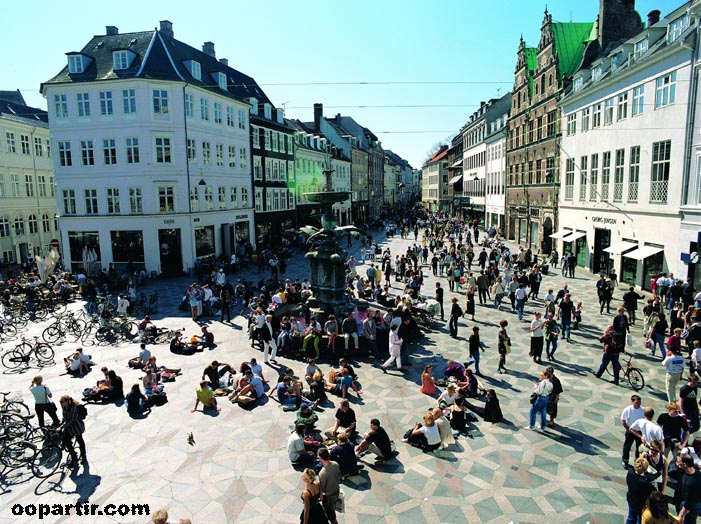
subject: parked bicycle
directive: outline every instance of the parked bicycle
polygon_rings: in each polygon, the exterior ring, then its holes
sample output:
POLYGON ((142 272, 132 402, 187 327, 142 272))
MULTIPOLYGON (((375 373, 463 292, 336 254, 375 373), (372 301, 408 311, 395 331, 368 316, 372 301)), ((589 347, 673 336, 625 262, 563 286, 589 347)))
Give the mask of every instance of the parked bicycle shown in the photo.
POLYGON ((8 398, 11 392, 0 392, 0 396, 3 398, 0 401, 0 414, 9 413, 16 413, 22 416, 30 416, 31 412, 29 407, 25 403, 20 400, 8 398))
MULTIPOLYGON (((645 382, 642 370, 633 365, 632 361, 633 359, 632 355, 625 353, 621 353, 619 359, 621 362, 621 366, 622 378, 628 381, 629 385, 636 391, 643 389, 645 382)), ((606 366, 606 372, 611 376, 613 376, 612 366, 606 366)))
POLYGON ((33 358, 40 367, 54 364, 55 353, 53 349, 49 344, 38 342, 38 337, 34 337, 35 341, 34 344, 23 338, 22 342, 13 348, 6 350, 0 358, 4 366, 8 369, 16 369, 22 367, 28 367, 33 358))
POLYGON ((83 319, 78 318, 72 313, 67 313, 69 314, 57 317, 56 320, 43 331, 42 337, 46 343, 56 343, 66 338, 69 334, 76 340, 82 335, 86 328, 86 323, 83 319))

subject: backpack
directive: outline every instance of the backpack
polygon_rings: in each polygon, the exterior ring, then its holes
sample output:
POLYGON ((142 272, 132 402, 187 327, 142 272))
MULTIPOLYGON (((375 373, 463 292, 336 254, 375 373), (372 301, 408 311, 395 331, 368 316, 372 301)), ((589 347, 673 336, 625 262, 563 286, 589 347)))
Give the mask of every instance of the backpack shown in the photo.
POLYGON ((83 404, 78 404, 76 407, 78 418, 82 421, 83 421, 87 418, 88 414, 87 407, 83 404))

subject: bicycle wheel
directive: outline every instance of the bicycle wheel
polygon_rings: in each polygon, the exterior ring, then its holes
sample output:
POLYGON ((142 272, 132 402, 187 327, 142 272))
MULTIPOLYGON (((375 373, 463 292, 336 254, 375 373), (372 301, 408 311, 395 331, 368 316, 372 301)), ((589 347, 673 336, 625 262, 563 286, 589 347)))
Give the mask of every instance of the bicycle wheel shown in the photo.
POLYGON ((54 301, 50 304, 49 309, 56 315, 61 315, 65 313, 66 309, 66 305, 64 302, 60 301, 54 301))
POLYGON ((11 440, 23 440, 29 429, 30 425, 27 419, 16 413, 12 412, 0 412, 0 423, 3 428, 5 437, 11 440))
POLYGON ((0 463, 5 466, 12 469, 23 467, 24 465, 31 466, 34 460, 36 453, 36 449, 31 443, 21 440, 17 440, 6 443, 0 452, 0 463))
POLYGON ((15 401, 7 401, 3 407, 2 411, 9 413, 15 413, 23 417, 28 417, 32 414, 28 406, 22 402, 14 400, 15 401))
POLYGON ((106 342, 110 340, 113 336, 113 332, 112 328, 108 327, 101 327, 96 331, 95 337, 98 342, 106 342))
POLYGON ((636 391, 640 391, 644 387, 645 383, 643 373, 637 368, 630 368, 627 374, 627 378, 632 388, 636 391))
POLYGON ((15 326, 10 323, 5 321, 1 324, 0 333, 0 339, 7 340, 14 340, 17 336, 17 330, 15 326))
POLYGON ((28 360, 20 350, 15 349, 11 349, 6 351, 2 354, 1 360, 3 365, 8 369, 16 369, 24 366, 28 360))
POLYGON ((84 331, 86 327, 86 322, 80 319, 73 318, 68 324, 67 328, 69 332, 77 339, 84 331))
POLYGON ((54 362, 55 353, 52 347, 48 344, 42 343, 38 343, 35 348, 35 354, 38 361, 42 364, 53 364, 54 362))
POLYGON ((59 341, 62 336, 61 330, 58 326, 54 324, 47 327, 42 333, 42 337, 45 342, 53 344, 59 341))
POLYGON ((122 337, 128 340, 132 339, 138 335, 138 327, 136 323, 129 321, 123 321, 119 326, 118 331, 122 337))
POLYGON ((36 450, 31 465, 32 473, 39 478, 45 478, 53 474, 60 465, 62 460, 62 451, 59 445, 51 444, 36 450))

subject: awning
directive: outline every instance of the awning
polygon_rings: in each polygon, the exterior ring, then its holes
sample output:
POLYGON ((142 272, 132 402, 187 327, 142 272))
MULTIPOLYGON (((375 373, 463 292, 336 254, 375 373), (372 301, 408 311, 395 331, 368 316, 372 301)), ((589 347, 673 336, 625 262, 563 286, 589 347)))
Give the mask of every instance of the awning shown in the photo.
POLYGON ((457 161, 451 166, 451 168, 455 168, 463 165, 463 160, 461 159, 457 161))
POLYGON ((449 184, 453 184, 461 180, 463 176, 462 174, 459 175, 450 179, 449 184))
POLYGON ((664 250, 661 248, 650 246, 643 246, 635 250, 623 254, 624 257, 631 258, 637 260, 643 260, 664 250))
POLYGON ((582 237, 586 236, 586 232, 575 232, 561 239, 565 242, 572 242, 582 237))
POLYGON ((624 252, 633 248, 638 247, 638 244, 632 242, 624 241, 620 242, 612 245, 602 250, 611 254, 620 254, 624 252))
POLYGON ((573 233, 571 230, 561 230, 557 232, 550 235, 551 236, 548 237, 557 239, 562 238, 573 233))

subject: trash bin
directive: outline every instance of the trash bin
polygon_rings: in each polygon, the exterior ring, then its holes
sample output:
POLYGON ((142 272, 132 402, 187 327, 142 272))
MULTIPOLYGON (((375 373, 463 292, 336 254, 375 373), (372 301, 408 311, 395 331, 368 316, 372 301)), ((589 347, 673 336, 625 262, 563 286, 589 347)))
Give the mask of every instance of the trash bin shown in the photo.
POLYGON ((545 275, 548 275, 549 273, 549 265, 547 264, 541 266, 541 273, 545 275))

